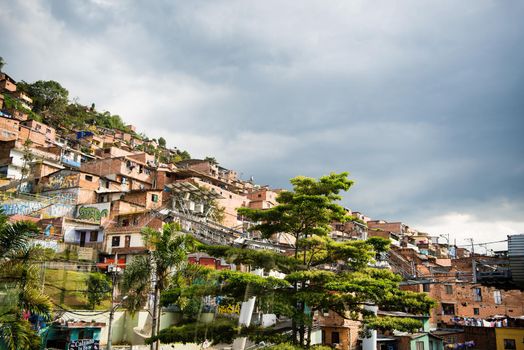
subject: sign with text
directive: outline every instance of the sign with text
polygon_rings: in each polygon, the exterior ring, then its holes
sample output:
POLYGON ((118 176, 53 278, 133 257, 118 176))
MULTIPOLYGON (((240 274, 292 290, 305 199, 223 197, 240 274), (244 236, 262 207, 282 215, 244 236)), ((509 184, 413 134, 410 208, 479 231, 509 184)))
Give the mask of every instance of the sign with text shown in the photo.
POLYGON ((69 349, 72 350, 100 350, 100 347, 99 340, 89 339, 80 339, 78 340, 74 340, 70 342, 69 349))

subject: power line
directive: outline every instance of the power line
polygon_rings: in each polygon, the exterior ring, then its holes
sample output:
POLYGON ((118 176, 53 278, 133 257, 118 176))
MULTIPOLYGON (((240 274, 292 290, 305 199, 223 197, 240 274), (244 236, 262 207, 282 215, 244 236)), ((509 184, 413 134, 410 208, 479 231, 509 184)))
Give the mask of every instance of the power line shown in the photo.
POLYGON ((501 243, 506 242, 509 240, 507 239, 503 240, 495 241, 488 242, 478 243, 473 243, 462 245, 457 245, 457 247, 466 247, 477 246, 481 246, 491 244, 501 243))

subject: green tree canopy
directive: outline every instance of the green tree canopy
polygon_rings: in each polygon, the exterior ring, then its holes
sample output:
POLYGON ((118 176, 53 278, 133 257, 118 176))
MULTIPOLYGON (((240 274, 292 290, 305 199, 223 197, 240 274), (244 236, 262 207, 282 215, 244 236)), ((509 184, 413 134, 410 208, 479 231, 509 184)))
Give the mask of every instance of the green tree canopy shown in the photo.
POLYGON ((100 305, 102 301, 110 295, 111 291, 111 283, 108 277, 102 273, 97 272, 93 273, 90 273, 86 282, 87 284, 87 293, 88 304, 89 308, 93 310, 96 306, 100 305))
POLYGON ((23 91, 27 92, 33 100, 33 108, 34 112, 47 116, 57 118, 64 116, 68 105, 68 100, 69 92, 57 82, 52 80, 48 81, 40 80, 30 84, 23 81, 16 86, 23 91))
POLYGON ((29 244, 29 238, 39 230, 32 222, 22 222, 9 223, 6 216, 0 212, 0 276, 1 286, 8 292, 0 297, 0 348, 13 349, 33 349, 41 341, 29 323, 23 316, 24 311, 40 316, 46 320, 50 320, 52 307, 49 297, 42 293, 39 275, 39 267, 32 261, 45 259, 45 250, 40 247, 36 247, 29 244))

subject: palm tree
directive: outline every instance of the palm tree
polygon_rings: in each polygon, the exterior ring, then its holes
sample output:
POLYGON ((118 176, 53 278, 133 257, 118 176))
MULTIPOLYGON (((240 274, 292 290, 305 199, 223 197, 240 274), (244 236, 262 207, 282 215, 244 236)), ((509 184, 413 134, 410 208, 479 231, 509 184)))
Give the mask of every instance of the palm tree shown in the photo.
POLYGON ((29 240, 32 234, 39 229, 31 222, 23 222, 10 223, 5 215, 0 211, 0 285, 4 291, 0 305, 0 346, 9 349, 35 349, 35 344, 39 344, 40 340, 37 334, 28 321, 24 319, 24 312, 28 312, 46 319, 50 319, 52 306, 48 296, 41 292, 38 267, 31 261, 43 259, 43 250, 38 247, 34 247, 29 244, 29 240))
MULTIPOLYGON (((195 240, 190 236, 180 232, 180 225, 177 223, 164 224, 163 230, 159 231, 146 227, 142 230, 142 235, 144 243, 149 251, 149 256, 140 256, 133 259, 131 263, 127 265, 124 273, 122 285, 122 293, 127 296, 125 304, 132 313, 138 311, 145 303, 149 294, 153 292, 152 323, 152 336, 155 336, 158 331, 160 323, 158 320, 159 293, 169 286, 170 278, 171 274, 182 267, 187 261, 187 256, 188 252, 193 251, 195 246, 195 240), (154 287, 150 288, 153 283, 154 287)), ((150 344, 152 349, 154 344, 150 344)))

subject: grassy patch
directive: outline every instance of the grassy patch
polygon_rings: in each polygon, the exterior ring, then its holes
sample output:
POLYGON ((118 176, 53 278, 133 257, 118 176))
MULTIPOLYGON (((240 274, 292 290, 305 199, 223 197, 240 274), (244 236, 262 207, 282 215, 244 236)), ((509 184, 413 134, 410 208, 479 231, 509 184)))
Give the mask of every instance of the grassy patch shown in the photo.
MULTIPOLYGON (((87 287, 86 283, 89 273, 68 270, 56 269, 51 269, 47 268, 45 272, 45 293, 50 296, 53 302, 60 305, 65 308, 72 309, 88 309, 87 302, 86 291, 87 287)), ((96 307, 96 310, 106 310, 110 308, 110 299, 108 298, 102 302, 102 304, 96 307)))

